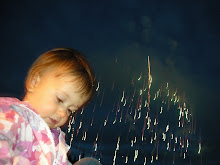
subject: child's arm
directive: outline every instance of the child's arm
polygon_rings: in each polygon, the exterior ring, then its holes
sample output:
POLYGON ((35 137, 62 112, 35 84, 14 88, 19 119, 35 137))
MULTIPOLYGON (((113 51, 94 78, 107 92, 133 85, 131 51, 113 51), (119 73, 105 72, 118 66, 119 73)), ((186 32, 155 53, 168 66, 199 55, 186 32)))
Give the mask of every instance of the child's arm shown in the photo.
POLYGON ((10 164, 17 165, 22 164, 29 165, 30 163, 30 161, 22 156, 18 155, 15 155, 15 152, 12 150, 13 146, 12 142, 4 137, 1 133, 0 136, 0 165, 1 163, 7 165, 5 164, 10 164))
POLYGON ((30 164, 30 161, 24 157, 17 154, 21 153, 21 147, 20 149, 17 145, 16 147, 16 142, 19 137, 20 128, 19 123, 21 123, 19 116, 15 111, 11 110, 5 109, 0 106, 0 164, 11 164, 16 165, 23 164, 30 164))

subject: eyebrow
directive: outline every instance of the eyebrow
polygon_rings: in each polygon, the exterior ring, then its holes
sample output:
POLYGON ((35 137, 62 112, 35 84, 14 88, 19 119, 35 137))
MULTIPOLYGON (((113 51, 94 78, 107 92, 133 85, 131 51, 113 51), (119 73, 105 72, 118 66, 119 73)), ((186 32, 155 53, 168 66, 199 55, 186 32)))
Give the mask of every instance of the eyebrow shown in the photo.
POLYGON ((62 91, 58 90, 60 92, 70 98, 70 96, 66 93, 62 91))

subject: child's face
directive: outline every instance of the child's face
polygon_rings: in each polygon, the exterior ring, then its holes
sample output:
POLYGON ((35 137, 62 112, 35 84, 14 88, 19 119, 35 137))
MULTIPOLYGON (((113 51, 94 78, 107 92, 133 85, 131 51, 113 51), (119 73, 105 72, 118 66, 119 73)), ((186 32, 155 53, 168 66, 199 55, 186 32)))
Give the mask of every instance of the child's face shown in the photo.
POLYGON ((77 92, 78 88, 79 81, 71 81, 75 78, 73 76, 57 77, 52 73, 49 73, 44 76, 40 77, 39 81, 35 86, 32 91, 27 93, 27 96, 25 100, 29 101, 30 105, 34 108, 45 121, 48 125, 50 128, 54 128, 59 127, 65 124, 71 112, 77 111, 87 100, 87 97, 83 95, 79 92, 77 92))

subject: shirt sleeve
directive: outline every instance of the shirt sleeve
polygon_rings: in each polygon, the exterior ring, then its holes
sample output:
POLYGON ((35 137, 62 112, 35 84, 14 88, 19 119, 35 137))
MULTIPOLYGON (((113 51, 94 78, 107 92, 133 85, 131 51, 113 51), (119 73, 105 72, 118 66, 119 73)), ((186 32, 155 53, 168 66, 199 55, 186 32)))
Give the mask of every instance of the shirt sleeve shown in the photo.
POLYGON ((15 165, 24 164, 30 164, 30 161, 27 159, 23 157, 18 155, 17 149, 16 146, 16 142, 19 136, 21 130, 19 125, 22 125, 19 123, 22 123, 22 118, 13 110, 7 107, 0 104, 0 164, 5 164, 3 165, 11 164, 15 165))

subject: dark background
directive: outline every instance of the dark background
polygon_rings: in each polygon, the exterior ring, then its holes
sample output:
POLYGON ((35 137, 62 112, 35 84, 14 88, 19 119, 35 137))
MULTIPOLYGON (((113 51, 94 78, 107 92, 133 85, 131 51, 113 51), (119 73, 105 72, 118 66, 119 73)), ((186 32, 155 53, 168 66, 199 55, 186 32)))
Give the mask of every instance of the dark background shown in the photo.
MULTIPOLYGON (((0 17, 1 21, 0 32, 0 47, 1 51, 0 66, 0 73, 1 77, 0 86, 0 95, 17 97, 22 99, 24 88, 24 80, 28 69, 33 61, 42 53, 53 48, 60 47, 71 47, 79 50, 84 53, 94 68, 97 78, 101 85, 100 88, 106 91, 110 90, 114 81, 117 85, 119 98, 122 90, 129 87, 130 82, 132 78, 138 78, 141 72, 147 72, 147 56, 150 56, 151 66, 151 74, 153 78, 152 88, 156 88, 160 86, 160 82, 169 82, 173 88, 177 88, 180 94, 185 93, 188 103, 192 107, 196 122, 197 132, 198 138, 202 139, 202 164, 220 164, 219 153, 219 128, 220 124, 219 115, 219 85, 220 81, 219 76, 219 56, 220 50, 219 43, 220 25, 219 21, 220 13, 219 1, 210 0, 190 1, 170 0, 166 1, 158 0, 151 1, 137 0, 114 0, 110 1, 106 0, 58 1, 10 1, 2 0, 0 7, 0 17)), ((106 104, 111 104, 111 96, 106 96, 106 104)), ((103 111, 101 107, 99 111, 106 112, 107 108, 103 111)), ((113 141, 114 147, 117 141, 113 141)))

